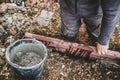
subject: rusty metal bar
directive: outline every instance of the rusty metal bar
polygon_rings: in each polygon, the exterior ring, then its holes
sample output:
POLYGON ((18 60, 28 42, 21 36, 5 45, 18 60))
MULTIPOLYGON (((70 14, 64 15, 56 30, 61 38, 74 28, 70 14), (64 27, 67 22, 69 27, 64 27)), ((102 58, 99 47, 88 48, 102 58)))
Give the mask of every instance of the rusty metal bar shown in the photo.
POLYGON ((25 33, 25 37, 30 38, 34 38, 43 42, 45 42, 45 44, 48 48, 52 48, 54 50, 64 53, 71 55, 77 56, 85 58, 96 59, 113 60, 120 60, 120 52, 108 50, 107 54, 103 55, 99 55, 97 52, 95 47, 87 45, 75 43, 62 40, 54 38, 44 36, 30 33, 25 33))

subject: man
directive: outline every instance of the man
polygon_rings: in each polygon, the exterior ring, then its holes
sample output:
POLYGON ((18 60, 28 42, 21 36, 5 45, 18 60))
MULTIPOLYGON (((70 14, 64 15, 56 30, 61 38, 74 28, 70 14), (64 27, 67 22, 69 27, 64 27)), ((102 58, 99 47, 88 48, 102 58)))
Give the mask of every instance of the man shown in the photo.
POLYGON ((98 38, 98 42, 97 47, 98 53, 104 53, 105 50, 105 54, 107 49, 107 48, 109 44, 109 41, 111 37, 116 25, 119 20, 120 16, 120 0, 114 0, 116 1, 112 0, 101 0, 101 4, 103 13, 102 23, 101 26, 101 30, 100 34, 98 38))
MULTIPOLYGON (((61 31, 62 35, 68 39, 74 39, 75 35, 76 36, 80 26, 81 25, 80 18, 83 18, 85 23, 87 27, 87 29, 93 36, 97 37, 97 45, 96 47, 99 54, 103 54, 107 53, 107 50, 109 45, 109 41, 111 37, 117 23, 119 19, 120 9, 120 0, 60 0, 61 16, 61 31)), ((47 4, 49 1, 51 4, 52 0, 45 0, 43 1, 47 4)))

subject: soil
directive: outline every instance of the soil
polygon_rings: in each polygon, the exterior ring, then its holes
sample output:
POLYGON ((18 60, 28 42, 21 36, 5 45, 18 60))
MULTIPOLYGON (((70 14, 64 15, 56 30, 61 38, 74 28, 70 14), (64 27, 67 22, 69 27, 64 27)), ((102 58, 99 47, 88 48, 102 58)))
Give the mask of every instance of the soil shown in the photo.
MULTIPOLYGON (((45 63, 43 72, 39 80, 120 80, 120 68, 114 69, 116 68, 108 68, 104 66, 100 63, 100 60, 91 60, 78 57, 74 57, 66 55, 66 53, 60 53, 56 51, 49 51, 48 57, 45 63)), ((35 18, 37 18, 43 8, 43 2, 40 0, 36 0, 38 1, 35 6, 31 7, 29 2, 26 1, 26 3, 25 3, 28 10, 27 12, 14 10, 7 10, 9 11, 5 13, 10 15, 15 14, 14 16, 18 14, 18 12, 24 16, 22 17, 18 16, 16 17, 19 17, 19 20, 15 20, 17 23, 13 25, 11 28, 10 24, 5 24, 4 22, 4 27, 7 32, 8 33, 1 38, 0 47, 1 49, 6 49, 13 41, 24 38, 24 34, 25 32, 29 32, 46 36, 62 39, 66 40, 67 39, 62 38, 60 32, 60 25, 59 4, 60 3, 56 2, 51 5, 49 10, 55 12, 51 21, 47 27, 41 26, 36 23, 38 22, 35 22, 35 18), (27 21, 18 22, 22 20, 26 20, 27 21), (16 25, 17 24, 17 27, 16 25)), ((0 57, 2 61, 3 59, 5 63, 1 63, 0 64, 0 80, 21 80, 21 77, 17 74, 14 71, 7 63, 8 62, 5 62, 5 50, 4 51, 0 50, 0 57)), ((87 32, 86 34, 85 24, 83 23, 77 36, 77 37, 74 42, 81 43, 89 45, 95 45, 95 41, 94 41, 89 38, 87 32)), ((110 41, 110 49, 113 50, 120 51, 120 24, 118 24, 110 41)), ((2 16, 4 15, 3 13, 2 16)))
POLYGON ((42 60, 43 59, 39 56, 41 55, 39 55, 34 52, 29 52, 25 53, 21 52, 17 52, 13 60, 13 63, 17 64, 24 67, 30 67, 35 65, 41 62, 42 60))

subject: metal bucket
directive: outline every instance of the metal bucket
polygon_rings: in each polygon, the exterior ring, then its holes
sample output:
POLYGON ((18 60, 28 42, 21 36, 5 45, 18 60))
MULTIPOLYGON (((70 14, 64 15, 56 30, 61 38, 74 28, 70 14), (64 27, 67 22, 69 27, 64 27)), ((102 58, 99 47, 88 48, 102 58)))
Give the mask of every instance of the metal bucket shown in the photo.
MULTIPOLYGON (((16 72, 21 75, 24 80, 34 80, 38 79, 41 75, 43 70, 43 66, 47 57, 48 54, 46 46, 41 42, 34 39, 20 39, 22 40, 18 40, 13 43, 9 46, 8 47, 5 54, 6 60, 10 66, 11 65, 13 68, 13 70, 14 68, 16 72), (29 66, 22 66, 18 64, 14 63, 14 59, 16 58, 16 55, 18 55, 18 52, 22 52, 25 53, 21 55, 23 55, 28 52, 30 51, 34 52, 41 57, 41 61, 40 59, 39 63, 29 66)), ((20 58, 22 58, 21 56, 20 58)))

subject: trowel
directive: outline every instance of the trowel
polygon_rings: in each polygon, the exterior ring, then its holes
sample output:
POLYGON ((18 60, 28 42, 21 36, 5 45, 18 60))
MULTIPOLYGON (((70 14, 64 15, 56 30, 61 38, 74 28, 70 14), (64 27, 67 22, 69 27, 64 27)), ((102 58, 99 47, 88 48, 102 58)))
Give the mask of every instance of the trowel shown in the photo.
POLYGON ((42 10, 40 15, 38 16, 37 21, 39 25, 44 26, 48 26, 49 22, 50 22, 52 17, 54 13, 55 12, 49 11, 48 10, 48 9, 50 5, 49 3, 48 3, 46 8, 42 10))

